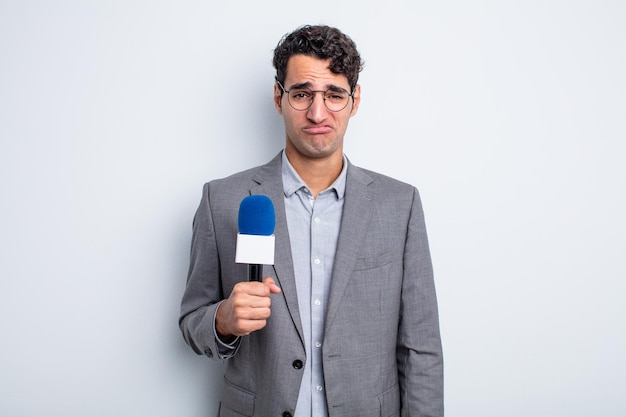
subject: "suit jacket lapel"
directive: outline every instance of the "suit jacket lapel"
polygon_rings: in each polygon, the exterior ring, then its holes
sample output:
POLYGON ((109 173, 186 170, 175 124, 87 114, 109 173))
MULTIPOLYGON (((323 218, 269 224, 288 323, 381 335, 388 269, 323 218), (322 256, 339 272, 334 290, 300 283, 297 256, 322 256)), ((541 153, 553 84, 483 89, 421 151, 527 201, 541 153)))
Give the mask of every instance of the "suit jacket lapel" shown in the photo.
POLYGON ((331 325, 349 281, 358 255, 359 247, 358 242, 363 242, 372 211, 371 196, 366 186, 372 182, 372 178, 360 169, 349 163, 347 173, 345 199, 336 253, 330 287, 329 301, 325 325, 326 329, 331 325))
POLYGON ((250 189, 251 194, 262 194, 267 196, 273 201, 276 217, 274 270, 285 301, 293 322, 297 330, 302 343, 304 345, 303 332, 297 298, 294 269, 284 203, 284 192, 282 178, 282 151, 269 163, 261 167, 253 179, 257 184, 250 189))

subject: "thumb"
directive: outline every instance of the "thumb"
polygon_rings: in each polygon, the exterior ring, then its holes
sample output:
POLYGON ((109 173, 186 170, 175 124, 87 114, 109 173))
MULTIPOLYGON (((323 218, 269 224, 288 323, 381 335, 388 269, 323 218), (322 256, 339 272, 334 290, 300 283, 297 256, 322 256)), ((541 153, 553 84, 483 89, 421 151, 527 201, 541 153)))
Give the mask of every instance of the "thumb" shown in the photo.
POLYGON ((276 294, 277 294, 281 292, 280 286, 279 288, 275 283, 274 279, 271 277, 267 277, 263 278, 263 283, 265 283, 268 287, 269 288, 271 293, 276 294))

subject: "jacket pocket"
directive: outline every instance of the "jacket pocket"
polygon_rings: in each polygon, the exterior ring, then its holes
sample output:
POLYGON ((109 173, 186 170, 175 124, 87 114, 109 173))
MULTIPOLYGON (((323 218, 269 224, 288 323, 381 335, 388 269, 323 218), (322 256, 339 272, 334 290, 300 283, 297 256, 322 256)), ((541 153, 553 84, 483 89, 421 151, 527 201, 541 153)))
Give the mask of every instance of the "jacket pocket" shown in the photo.
POLYGON ((229 411, 235 412, 242 416, 252 416, 254 411, 255 398, 255 394, 245 390, 231 383, 226 378, 222 391, 220 407, 220 416, 230 416, 229 411))
POLYGON ((358 258, 355 263, 354 270, 357 271, 361 271, 378 268, 387 265, 393 261, 393 253, 386 253, 375 256, 364 258, 358 258))
POLYGON ((400 397, 399 386, 395 385, 393 388, 387 391, 380 396, 379 397, 381 414, 380 412, 380 417, 398 417, 400 414, 400 397))

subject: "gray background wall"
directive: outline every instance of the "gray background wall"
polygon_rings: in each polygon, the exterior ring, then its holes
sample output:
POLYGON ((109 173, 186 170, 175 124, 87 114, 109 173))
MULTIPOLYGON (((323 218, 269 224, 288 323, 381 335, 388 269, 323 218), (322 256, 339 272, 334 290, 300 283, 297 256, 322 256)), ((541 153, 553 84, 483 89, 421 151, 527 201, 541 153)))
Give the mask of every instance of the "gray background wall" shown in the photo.
POLYGON ((626 6, 621 1, 366 1, 270 2, 0 0, 0 416, 104 416, 197 417, 214 415, 222 365, 194 355, 183 343, 177 327, 178 304, 185 283, 192 217, 204 182, 266 161, 278 152, 284 142, 281 120, 273 109, 271 53, 281 35, 306 22, 339 26, 356 40, 365 60, 362 107, 349 128, 346 151, 353 162, 416 184, 422 192, 436 273, 446 365, 446 408, 450 417, 592 416, 615 417, 626 414, 625 251, 626 171, 624 167, 626 96, 626 6))

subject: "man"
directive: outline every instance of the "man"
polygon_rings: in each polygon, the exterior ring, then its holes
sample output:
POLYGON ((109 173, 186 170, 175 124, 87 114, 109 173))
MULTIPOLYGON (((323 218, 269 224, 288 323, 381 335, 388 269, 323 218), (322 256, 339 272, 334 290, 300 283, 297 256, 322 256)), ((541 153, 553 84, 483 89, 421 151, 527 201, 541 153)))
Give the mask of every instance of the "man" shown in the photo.
POLYGON ((305 25, 282 39, 274 51, 275 76, 274 101, 277 112, 283 117, 286 135, 285 149, 267 164, 206 184, 194 221, 190 268, 179 321, 185 340, 196 353, 227 360, 219 416, 341 416, 443 416, 443 370, 436 297, 424 219, 417 188, 352 165, 343 153, 343 141, 349 119, 356 114, 361 98, 358 77, 363 64, 353 41, 334 27, 305 25), (246 282, 246 264, 235 264, 238 207, 242 199, 251 194, 270 196, 276 211, 275 266, 266 268, 263 282, 246 282))

